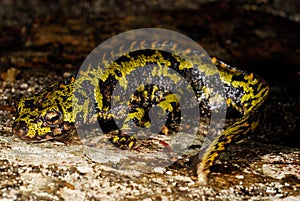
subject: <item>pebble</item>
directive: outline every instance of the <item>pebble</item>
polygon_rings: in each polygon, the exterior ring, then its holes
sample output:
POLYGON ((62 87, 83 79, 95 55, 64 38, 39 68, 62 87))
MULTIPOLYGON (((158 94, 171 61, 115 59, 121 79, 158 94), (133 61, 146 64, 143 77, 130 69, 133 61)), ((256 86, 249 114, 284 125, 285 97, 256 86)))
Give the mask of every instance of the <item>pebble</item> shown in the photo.
POLYGON ((153 172, 162 173, 165 171, 165 168, 160 167, 155 167, 153 170, 155 171, 153 172))
POLYGON ((24 89, 24 90, 28 88, 28 84, 27 83, 23 83, 20 85, 20 89, 24 89))
POLYGON ((239 179, 244 179, 244 176, 242 175, 236 175, 236 178, 239 179))
POLYGON ((86 174, 90 172, 93 172, 93 169, 89 167, 84 166, 80 166, 78 167, 77 168, 78 172, 80 172, 82 174, 86 174))
POLYGON ((63 74, 63 78, 69 78, 67 77, 71 76, 72 73, 68 72, 64 72, 63 74))

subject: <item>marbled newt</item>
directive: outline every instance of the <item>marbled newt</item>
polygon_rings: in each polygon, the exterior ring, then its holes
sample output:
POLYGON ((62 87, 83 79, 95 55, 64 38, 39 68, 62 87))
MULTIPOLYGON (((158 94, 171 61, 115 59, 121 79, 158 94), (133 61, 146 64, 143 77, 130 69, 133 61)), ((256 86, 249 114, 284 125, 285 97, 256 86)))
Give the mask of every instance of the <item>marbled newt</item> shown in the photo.
MULTIPOLYGON (((96 79, 98 71, 92 68, 87 76, 81 76, 81 80, 77 80, 76 73, 61 82, 53 83, 34 96, 21 98, 17 108, 17 114, 13 128, 14 134, 27 142, 42 142, 48 140, 66 140, 76 132, 75 125, 75 120, 83 123, 95 116, 102 129, 106 133, 118 130, 117 134, 113 137, 112 142, 122 148, 132 148, 135 144, 135 137, 123 133, 122 128, 118 128, 114 121, 114 116, 108 112, 112 109, 110 103, 113 90, 118 82, 124 85, 133 80, 126 80, 126 75, 136 68, 141 68, 149 64, 153 64, 157 66, 166 66, 177 72, 189 82, 199 102, 199 107, 211 107, 207 102, 220 94, 214 92, 214 87, 208 88, 204 86, 202 77, 215 76, 215 73, 211 73, 205 64, 194 58, 188 61, 173 53, 154 49, 143 49, 128 53, 112 63, 103 74, 101 78, 96 79), (76 80, 81 89, 74 94, 76 80), (191 66, 195 66, 199 69, 199 73, 194 73, 191 66), (74 108, 74 103, 79 106, 74 108)), ((264 104, 269 92, 269 88, 266 82, 260 77, 226 64, 213 56, 211 61, 218 69, 218 76, 224 87, 223 99, 228 108, 233 108, 241 115, 237 120, 221 132, 205 149, 203 153, 194 166, 193 171, 198 176, 199 182, 204 180, 219 153, 225 149, 227 145, 242 138, 257 127, 264 104)), ((128 127, 130 121, 139 126, 147 126, 149 120, 147 113, 153 105, 160 105, 167 113, 166 123, 159 134, 170 134, 177 131, 180 124, 180 115, 178 104, 173 98, 172 93, 155 85, 141 86, 132 102, 132 106, 127 118, 124 118, 124 126, 128 127)), ((201 112, 210 111, 210 108, 200 108, 201 112)))

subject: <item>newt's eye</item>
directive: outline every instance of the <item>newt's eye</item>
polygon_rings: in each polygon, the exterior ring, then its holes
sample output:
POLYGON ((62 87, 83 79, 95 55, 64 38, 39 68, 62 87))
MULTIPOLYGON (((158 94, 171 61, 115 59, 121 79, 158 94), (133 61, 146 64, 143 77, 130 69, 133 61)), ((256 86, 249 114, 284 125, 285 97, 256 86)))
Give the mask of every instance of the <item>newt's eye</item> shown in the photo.
POLYGON ((52 110, 50 111, 48 111, 44 117, 44 121, 48 126, 52 127, 56 127, 61 123, 62 119, 62 113, 58 111, 52 110))

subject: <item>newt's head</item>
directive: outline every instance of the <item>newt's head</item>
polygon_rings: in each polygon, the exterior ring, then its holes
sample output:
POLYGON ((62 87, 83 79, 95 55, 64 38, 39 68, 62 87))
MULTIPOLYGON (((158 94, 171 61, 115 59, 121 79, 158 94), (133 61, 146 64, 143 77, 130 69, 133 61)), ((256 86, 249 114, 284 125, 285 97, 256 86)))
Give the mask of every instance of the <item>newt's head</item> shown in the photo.
POLYGON ((72 111, 72 98, 73 86, 71 82, 67 83, 55 83, 44 89, 36 95, 29 97, 25 97, 21 99, 17 107, 17 115, 13 126, 13 130, 14 134, 27 142, 37 142, 49 140, 54 139, 58 140, 66 137, 75 130, 74 123, 74 117, 72 111))

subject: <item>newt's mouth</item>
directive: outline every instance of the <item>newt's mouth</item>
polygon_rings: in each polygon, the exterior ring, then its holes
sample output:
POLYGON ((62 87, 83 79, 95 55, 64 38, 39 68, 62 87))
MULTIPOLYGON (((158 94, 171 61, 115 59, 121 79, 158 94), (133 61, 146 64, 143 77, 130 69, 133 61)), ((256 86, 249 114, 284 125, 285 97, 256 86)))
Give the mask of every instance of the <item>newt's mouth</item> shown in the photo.
POLYGON ((35 135, 32 137, 28 136, 28 132, 29 130, 27 126, 23 123, 16 124, 16 122, 13 126, 13 131, 14 135, 18 136, 21 139, 29 143, 30 142, 35 142, 40 141, 42 140, 43 142, 43 138, 41 136, 35 135))
POLYGON ((18 122, 20 123, 15 123, 13 126, 13 133, 21 139, 27 142, 27 143, 42 142, 50 140, 59 140, 66 137, 67 136, 69 136, 68 133, 74 133, 73 130, 76 130, 74 124, 72 123, 66 122, 62 122, 59 126, 55 127, 47 127, 50 128, 50 132, 42 132, 43 128, 42 127, 39 133, 39 130, 34 131, 34 133, 30 135, 28 126, 23 122, 18 122))

